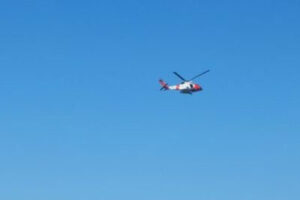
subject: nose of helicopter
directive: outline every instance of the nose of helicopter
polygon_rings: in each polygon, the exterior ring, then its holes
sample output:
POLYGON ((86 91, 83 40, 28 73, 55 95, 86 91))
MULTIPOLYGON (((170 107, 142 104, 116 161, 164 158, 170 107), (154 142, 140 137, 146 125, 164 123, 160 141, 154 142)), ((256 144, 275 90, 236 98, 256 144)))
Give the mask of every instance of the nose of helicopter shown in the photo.
POLYGON ((199 84, 195 84, 195 89, 201 91, 202 89, 202 88, 199 84))

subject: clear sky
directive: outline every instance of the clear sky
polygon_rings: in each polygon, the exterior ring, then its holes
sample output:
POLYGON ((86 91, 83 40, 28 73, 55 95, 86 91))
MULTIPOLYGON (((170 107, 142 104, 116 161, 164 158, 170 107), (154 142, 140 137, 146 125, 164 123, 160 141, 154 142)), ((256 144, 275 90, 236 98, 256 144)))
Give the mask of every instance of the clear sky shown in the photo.
POLYGON ((0 199, 11 200, 83 200, 92 199, 115 200, 119 199, 138 200, 220 200, 300 200, 300 195, 300 46, 300 2, 296 0, 230 0, 226 1, 206 0, 143 0, 45 1, 31 0, 24 1, 2 0, 0 7, 0 199), (209 73, 197 80, 204 88, 203 92, 192 95, 183 95, 173 91, 159 92, 158 78, 164 78, 170 85, 181 81, 171 73, 176 70, 183 76, 189 78, 207 69, 212 69, 209 73))

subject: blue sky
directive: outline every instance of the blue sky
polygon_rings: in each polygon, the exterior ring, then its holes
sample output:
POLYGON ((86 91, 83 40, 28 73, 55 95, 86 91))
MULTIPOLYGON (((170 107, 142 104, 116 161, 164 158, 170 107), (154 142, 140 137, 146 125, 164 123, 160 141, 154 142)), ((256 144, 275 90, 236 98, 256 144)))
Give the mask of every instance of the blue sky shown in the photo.
POLYGON ((1 1, 0 6, 0 90, 0 137, 0 198, 8 200, 26 199, 35 200, 69 199, 76 200, 97 199, 114 200, 118 199, 143 200, 187 199, 196 200, 266 200, 299 199, 300 138, 299 133, 300 67, 300 21, 300 1, 292 0, 283 1, 275 0, 228 1, 166 0, 140 1, 135 0, 73 1, 33 1, 1 1), (212 69, 209 73, 197 80, 204 88, 203 92, 192 95, 183 95, 176 92, 160 92, 157 80, 163 77, 170 85, 179 81, 171 72, 176 71, 188 78, 207 69, 212 69))

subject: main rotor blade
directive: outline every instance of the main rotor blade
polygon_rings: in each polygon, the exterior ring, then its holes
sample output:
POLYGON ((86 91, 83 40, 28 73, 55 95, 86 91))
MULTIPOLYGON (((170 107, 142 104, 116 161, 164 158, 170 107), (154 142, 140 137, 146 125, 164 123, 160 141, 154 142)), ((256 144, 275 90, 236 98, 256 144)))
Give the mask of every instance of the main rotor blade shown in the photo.
POLYGON ((177 76, 182 80, 185 81, 187 80, 185 79, 180 75, 176 72, 172 72, 177 76))
POLYGON ((191 79, 190 80, 190 81, 195 79, 198 78, 198 77, 203 75, 209 72, 211 70, 207 70, 203 72, 202 73, 195 76, 191 79))

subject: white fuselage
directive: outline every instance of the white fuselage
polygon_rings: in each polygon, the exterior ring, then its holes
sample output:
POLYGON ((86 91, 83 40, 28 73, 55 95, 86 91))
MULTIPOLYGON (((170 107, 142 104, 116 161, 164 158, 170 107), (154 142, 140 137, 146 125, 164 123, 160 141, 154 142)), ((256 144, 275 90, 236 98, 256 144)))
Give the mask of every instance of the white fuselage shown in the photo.
POLYGON ((183 82, 183 83, 176 85, 169 86, 169 89, 172 90, 187 90, 192 88, 191 85, 193 83, 189 82, 183 82))
POLYGON ((195 92, 201 90, 201 87, 197 84, 195 84, 191 81, 186 81, 188 82, 183 82, 177 85, 175 85, 169 86, 169 89, 172 90, 178 90, 183 93, 188 93, 195 92))

